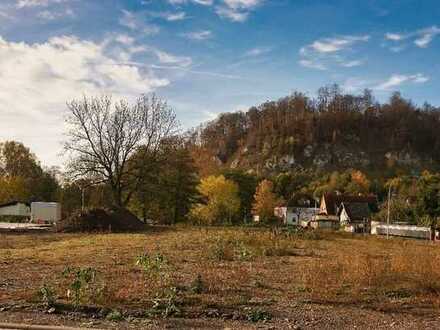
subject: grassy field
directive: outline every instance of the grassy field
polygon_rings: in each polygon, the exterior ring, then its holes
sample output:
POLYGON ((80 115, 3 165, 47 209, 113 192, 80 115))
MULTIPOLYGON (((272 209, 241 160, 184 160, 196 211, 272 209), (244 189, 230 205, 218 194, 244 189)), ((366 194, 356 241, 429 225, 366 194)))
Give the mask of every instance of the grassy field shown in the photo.
POLYGON ((145 233, 133 234, 24 234, 20 235, 0 234, 0 320, 16 322, 26 320, 49 324, 60 324, 123 328, 243 328, 353 328, 389 328, 390 324, 403 328, 439 328, 440 247, 429 242, 336 233, 312 232, 299 233, 250 228, 182 228, 153 228, 145 233))

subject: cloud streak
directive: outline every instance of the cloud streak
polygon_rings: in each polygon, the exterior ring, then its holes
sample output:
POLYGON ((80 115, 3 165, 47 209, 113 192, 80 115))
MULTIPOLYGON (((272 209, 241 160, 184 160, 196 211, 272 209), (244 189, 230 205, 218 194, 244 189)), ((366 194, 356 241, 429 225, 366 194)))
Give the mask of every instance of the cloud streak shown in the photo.
MULTIPOLYGON (((392 43, 401 43, 405 41, 409 40, 416 46, 420 48, 427 48, 436 37, 440 35, 440 27, 435 25, 430 27, 429 27, 412 32, 408 33, 397 33, 393 32, 393 33, 389 32, 385 34, 384 39, 392 43)), ((391 46, 390 49, 393 50, 395 49, 402 50, 402 45, 400 48, 396 48, 396 46, 391 46)))
POLYGON ((310 44, 303 47, 299 50, 300 59, 298 63, 302 66, 307 68, 319 70, 326 70, 331 66, 338 65, 336 66, 350 68, 364 64, 365 60, 347 58, 347 54, 353 50, 353 47, 359 44, 368 42, 371 39, 369 35, 354 36, 350 35, 342 36, 330 38, 324 38, 316 40, 310 44))

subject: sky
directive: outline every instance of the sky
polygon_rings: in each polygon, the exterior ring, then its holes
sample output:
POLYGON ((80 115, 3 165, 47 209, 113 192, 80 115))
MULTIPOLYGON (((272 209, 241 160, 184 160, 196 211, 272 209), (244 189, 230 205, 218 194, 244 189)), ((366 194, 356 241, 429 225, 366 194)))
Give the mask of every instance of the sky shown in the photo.
POLYGON ((426 101, 436 106, 440 106, 439 80, 440 74, 440 3, 436 0, 123 0, 0 0, 0 141, 17 140, 28 146, 46 166, 63 165, 62 146, 65 130, 66 102, 88 95, 112 94, 114 99, 124 98, 132 101, 141 94, 154 92, 169 103, 176 112, 183 130, 213 119, 221 112, 244 110, 268 100, 274 100, 299 90, 313 97, 320 86, 337 83, 347 92, 359 93, 366 88, 372 89, 378 100, 384 103, 393 91, 401 91, 404 96, 421 105, 426 101))

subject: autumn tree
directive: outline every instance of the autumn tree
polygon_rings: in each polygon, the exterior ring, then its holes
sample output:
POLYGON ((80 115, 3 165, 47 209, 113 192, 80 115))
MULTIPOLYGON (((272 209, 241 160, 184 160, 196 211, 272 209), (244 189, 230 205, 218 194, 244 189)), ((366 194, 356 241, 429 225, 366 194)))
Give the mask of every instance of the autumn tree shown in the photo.
POLYGON ((57 179, 58 170, 54 169, 43 169, 40 164, 35 155, 26 147, 22 143, 14 141, 8 141, 0 144, 0 202, 6 202, 14 200, 34 201, 32 200, 55 201, 57 197, 59 186, 57 179))
POLYGON ((275 194, 273 190, 273 183, 268 180, 262 180, 258 186, 254 197, 255 201, 253 205, 253 210, 254 214, 258 215, 261 222, 266 222, 271 221, 274 217, 274 208, 278 206, 284 202, 284 201, 275 194))
POLYGON ((210 176, 203 179, 198 187, 198 190, 204 202, 196 204, 191 211, 191 217, 196 221, 203 224, 207 224, 211 225, 216 224, 231 224, 236 220, 240 210, 240 204, 239 189, 237 184, 221 175, 222 176, 210 176))
POLYGON ((67 118, 67 123, 69 127, 65 144, 65 150, 70 157, 68 170, 70 175, 75 178, 93 178, 107 183, 112 193, 112 200, 115 206, 122 207, 126 206, 137 186, 131 183, 138 178, 133 178, 128 170, 128 162, 133 155, 141 150, 144 157, 140 157, 137 166, 147 166, 146 162, 153 158, 160 148, 162 141, 174 133, 177 127, 176 117, 172 109, 163 101, 154 95, 141 95, 133 105, 124 100, 113 102, 110 96, 94 97, 88 97, 68 103, 69 114, 67 118))

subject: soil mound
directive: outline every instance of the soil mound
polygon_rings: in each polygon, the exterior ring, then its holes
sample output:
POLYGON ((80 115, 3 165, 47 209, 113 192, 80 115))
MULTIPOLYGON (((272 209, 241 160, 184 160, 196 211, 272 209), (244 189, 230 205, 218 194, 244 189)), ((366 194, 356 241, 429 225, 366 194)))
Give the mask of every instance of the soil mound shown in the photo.
POLYGON ((125 209, 92 209, 79 212, 57 223, 57 232, 85 232, 110 231, 114 232, 135 231, 139 231, 145 229, 145 224, 138 219, 133 213, 125 209))

